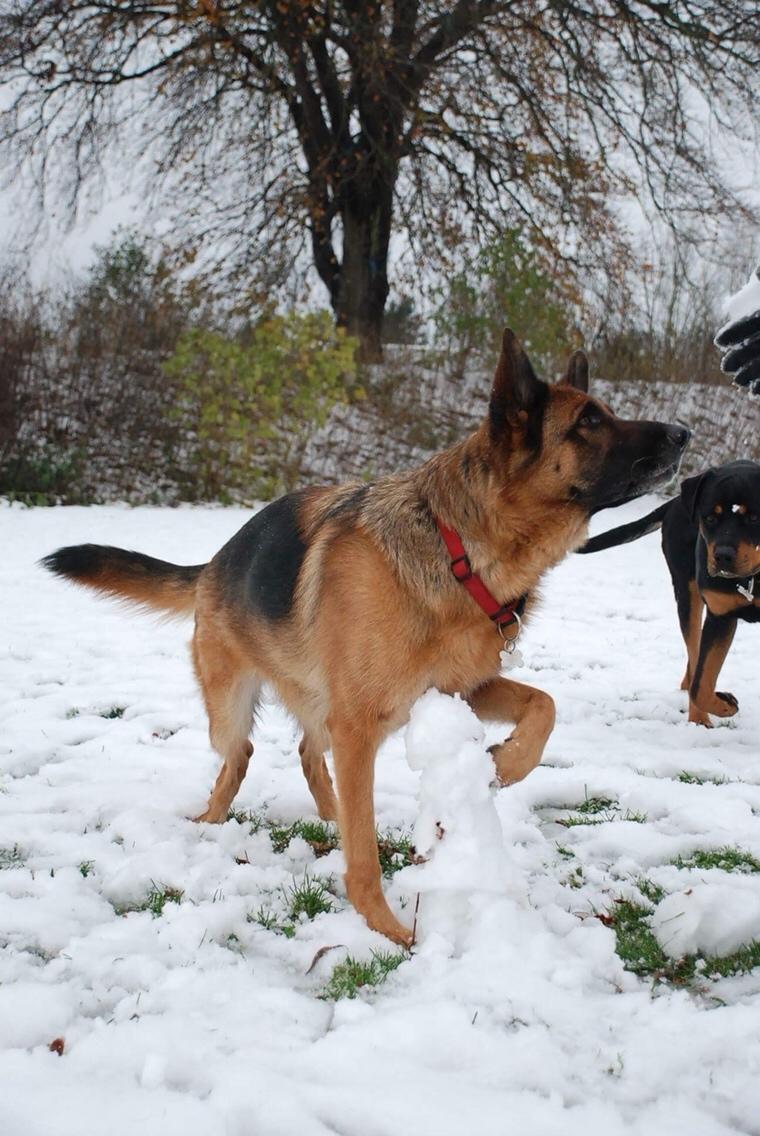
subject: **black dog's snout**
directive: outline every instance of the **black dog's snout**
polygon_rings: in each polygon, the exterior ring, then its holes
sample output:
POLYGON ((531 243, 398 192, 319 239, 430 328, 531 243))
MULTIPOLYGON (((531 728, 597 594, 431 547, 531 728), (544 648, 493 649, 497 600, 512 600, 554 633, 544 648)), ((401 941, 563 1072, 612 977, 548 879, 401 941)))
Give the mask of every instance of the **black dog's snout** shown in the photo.
POLYGON ((691 430, 686 427, 678 425, 672 425, 667 427, 666 433, 669 441, 679 448, 685 447, 691 437, 691 430))
POLYGON ((736 550, 733 546, 725 545, 715 546, 714 553, 714 559, 717 570, 732 570, 735 564, 736 550))

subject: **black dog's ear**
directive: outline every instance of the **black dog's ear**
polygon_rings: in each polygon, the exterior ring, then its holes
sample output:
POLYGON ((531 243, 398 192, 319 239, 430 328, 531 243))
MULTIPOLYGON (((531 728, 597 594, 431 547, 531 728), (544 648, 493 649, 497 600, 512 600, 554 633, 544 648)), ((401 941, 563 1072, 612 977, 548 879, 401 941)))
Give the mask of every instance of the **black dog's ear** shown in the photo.
POLYGON ((715 473, 711 468, 701 474, 693 476, 684 480, 681 485, 681 501, 691 520, 695 519, 700 497, 706 485, 715 473))
POLYGON ((566 372, 560 381, 561 384, 568 385, 584 393, 588 393, 589 387, 589 365, 587 357, 582 350, 576 350, 570 358, 566 372))
POLYGON ((494 376, 489 405, 489 417, 492 436, 500 434, 508 421, 515 423, 521 414, 530 418, 541 411, 545 403, 548 391, 547 385, 536 376, 526 353, 511 329, 507 328, 503 334, 501 351, 494 376))

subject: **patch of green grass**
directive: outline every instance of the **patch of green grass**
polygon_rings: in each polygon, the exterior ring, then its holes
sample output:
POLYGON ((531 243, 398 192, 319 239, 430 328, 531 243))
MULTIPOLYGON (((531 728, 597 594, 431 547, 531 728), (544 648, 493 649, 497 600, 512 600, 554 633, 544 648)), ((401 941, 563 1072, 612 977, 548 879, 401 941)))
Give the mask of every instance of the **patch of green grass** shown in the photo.
POLYGON ((245 954, 239 938, 234 932, 230 932, 227 936, 224 942, 224 946, 231 951, 242 956, 245 954))
POLYGON ((127 708, 114 705, 109 709, 99 712, 99 716, 105 719, 113 720, 122 718, 127 708))
POLYGON ((268 830, 273 850, 277 853, 284 852, 294 838, 300 837, 310 844, 317 857, 322 856, 338 847, 338 835, 333 825, 319 820, 303 820, 299 819, 286 826, 265 823, 268 830))
POLYGON ((574 851, 566 846, 557 842, 555 846, 559 855, 565 859, 574 859, 576 855, 574 851))
POLYGON ((614 821, 627 821, 637 823, 646 823, 648 817, 646 813, 630 810, 620 812, 617 805, 603 812, 581 813, 572 814, 562 818, 558 818, 556 822, 563 827, 568 828, 579 826, 589 826, 598 825, 614 821))
POLYGON ((321 994, 322 999, 336 1001, 342 998, 355 998, 360 989, 379 986, 408 956, 405 951, 393 952, 373 951, 369 960, 359 960, 349 955, 346 959, 335 967, 329 980, 321 994))
POLYGON ((293 938, 297 929, 291 924, 281 922, 275 913, 261 906, 254 912, 249 912, 246 918, 248 923, 254 923, 269 931, 285 936, 287 938, 293 938))
POLYGON ((297 835, 298 822, 294 822, 290 825, 279 825, 275 824, 267 825, 269 836, 273 851, 276 853, 283 853, 288 847, 290 843, 297 835))
MULTIPOLYGON (((268 819, 264 813, 247 810, 229 810, 227 819, 249 825, 251 835, 263 829, 267 831, 274 852, 279 854, 285 852, 293 839, 300 837, 310 845, 316 857, 321 857, 339 847, 339 832, 334 824, 317 819, 298 819, 288 824, 284 824, 268 819)), ((397 871, 415 861, 415 855, 410 834, 400 829, 388 829, 377 833, 378 851, 382 873, 388 879, 397 871)))
POLYGON ((288 914, 292 920, 297 920, 304 916, 310 920, 315 918, 318 914, 327 913, 333 910, 333 899, 324 880, 311 878, 307 872, 300 882, 294 882, 286 893, 286 899, 288 906, 288 914))
POLYGON ((11 847, 0 847, 0 870, 5 869, 9 869, 22 867, 24 863, 24 857, 18 845, 15 844, 11 847))
POLYGON ((577 806, 577 812, 583 815, 595 815, 618 809, 618 804, 614 799, 602 797, 590 797, 586 795, 585 799, 581 804, 577 806))
MULTIPOLYGON (((615 931, 616 951, 627 969, 643 978, 650 978, 656 982, 666 982, 676 986, 693 986, 701 979, 711 979, 747 973, 760 966, 760 942, 753 942, 726 956, 687 955, 680 959, 673 959, 666 955, 655 938, 649 923, 652 909, 630 900, 616 900, 612 910, 602 920, 615 931)), ((639 880, 639 890, 644 890, 639 880)))
POLYGON ((725 846, 717 849, 707 850, 697 850, 689 857, 685 858, 680 856, 673 862, 676 867, 683 869, 697 868, 702 869, 721 869, 728 872, 755 873, 760 873, 760 860, 747 851, 737 847, 725 846))
POLYGON ((254 810, 238 809, 229 809, 227 816, 228 821, 232 820, 241 825, 249 825, 249 831, 252 836, 263 828, 266 823, 265 816, 260 812, 254 810))
POLYGON ((564 881, 565 886, 575 889, 582 887, 585 881, 583 867, 578 863, 570 872, 564 881))
POLYGON ((155 918, 163 913, 164 908, 168 902, 179 904, 182 900, 184 893, 182 889, 165 886, 158 886, 154 885, 149 892, 143 910, 147 910, 151 912, 155 918))
POLYGON ((727 783, 727 778, 720 776, 713 777, 705 775, 706 776, 699 775, 684 769, 677 778, 679 782, 687 784, 702 785, 708 783, 718 785, 722 785, 727 783))
POLYGON ((665 893, 663 888, 645 877, 642 877, 636 880, 636 885, 641 893, 648 901, 654 905, 658 904, 664 897, 665 893))
POLYGON ((310 844, 317 857, 325 855, 337 847, 339 842, 336 828, 332 823, 312 819, 306 820, 298 819, 288 824, 282 824, 270 819, 261 811, 238 809, 230 809, 227 815, 227 820, 233 820, 242 825, 248 824, 251 835, 263 829, 267 831, 274 851, 279 854, 285 851, 293 839, 300 837, 310 844))
POLYGON ((154 882, 144 900, 132 904, 114 905, 115 912, 119 915, 125 915, 131 912, 149 911, 155 917, 161 916, 167 902, 180 903, 184 895, 183 890, 164 885, 158 886, 154 882))
POLYGON ((410 834, 402 830, 389 829, 377 834, 378 850, 382 875, 386 878, 390 878, 399 870, 415 862, 416 857, 410 834))
POLYGON ((609 820, 616 819, 613 813, 605 816, 589 817, 574 815, 570 815, 557 819, 556 823, 565 828, 571 828, 581 826, 593 826, 605 823, 609 820))
POLYGON ((94 866, 94 861, 84 861, 79 864, 79 870, 81 875, 86 878, 92 873, 94 866))
POLYGON ((715 956, 704 959, 699 971, 706 976, 711 978, 728 977, 738 974, 748 973, 760 966, 760 942, 755 941, 727 956, 715 956))
POLYGON ((339 846, 339 839, 337 829, 333 824, 319 820, 297 821, 298 829, 296 834, 306 841, 311 847, 317 857, 325 856, 339 846))
POLYGON ((680 960, 673 960, 665 954, 656 939, 648 922, 653 908, 625 899, 618 899, 604 921, 613 928, 616 938, 616 951, 627 969, 641 977, 650 977, 657 981, 666 981, 676 985, 685 985, 693 980, 696 970, 696 959, 690 956, 680 960))
MULTIPOLYGON (((122 707, 115 705, 107 709, 96 712, 99 716, 108 720, 117 719, 121 719, 126 711, 126 707, 122 707)), ((72 707, 66 711, 65 718, 68 720, 74 719, 81 716, 82 710, 78 707, 72 707)))
POLYGON ((585 795, 584 801, 574 807, 574 811, 566 817, 558 818, 556 822, 563 827, 567 828, 598 825, 614 821, 629 821, 637 823, 645 823, 648 819, 645 813, 629 810, 621 812, 618 801, 612 798, 600 796, 591 796, 584 790, 585 795))

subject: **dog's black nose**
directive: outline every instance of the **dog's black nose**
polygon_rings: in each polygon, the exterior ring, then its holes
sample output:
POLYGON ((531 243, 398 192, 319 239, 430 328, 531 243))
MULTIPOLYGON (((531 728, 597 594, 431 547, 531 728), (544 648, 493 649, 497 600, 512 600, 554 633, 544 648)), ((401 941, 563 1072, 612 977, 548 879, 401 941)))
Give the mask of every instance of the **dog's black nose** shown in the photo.
POLYGON ((723 546, 716 546, 714 550, 714 559, 717 570, 731 571, 734 567, 736 554, 736 549, 731 546, 725 545, 723 546))
POLYGON ((691 437, 691 430, 686 427, 678 425, 672 425, 667 428, 666 432, 669 441, 679 448, 684 448, 691 437))

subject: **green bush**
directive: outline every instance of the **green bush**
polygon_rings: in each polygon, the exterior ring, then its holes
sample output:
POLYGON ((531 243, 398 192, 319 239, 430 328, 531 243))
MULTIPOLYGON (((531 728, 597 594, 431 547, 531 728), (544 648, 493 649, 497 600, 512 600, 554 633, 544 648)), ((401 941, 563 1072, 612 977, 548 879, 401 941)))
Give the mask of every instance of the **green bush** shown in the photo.
POLYGON ((141 243, 135 233, 118 231, 109 245, 96 248, 93 263, 81 277, 58 279, 36 289, 20 274, 0 271, 0 494, 31 504, 83 504, 111 498, 146 499, 154 490, 158 498, 171 493, 174 454, 181 443, 167 416, 175 397, 161 370, 161 362, 174 351, 180 332, 198 320, 205 298, 178 278, 159 251, 141 243))
POLYGON ((579 305, 579 293, 567 272, 550 263, 542 250, 530 244, 516 231, 506 231, 499 240, 487 246, 466 262, 464 268, 451 278, 441 298, 435 317, 438 340, 462 370, 472 352, 476 352, 491 363, 495 360, 505 324, 511 327, 520 338, 540 372, 548 376, 564 367, 569 345, 577 336, 574 325, 579 305))
POLYGON ((293 487, 298 479, 304 442, 314 427, 322 424, 334 403, 345 400, 355 373, 356 342, 335 326, 328 312, 269 314, 236 338, 200 327, 182 333, 173 354, 163 365, 165 375, 173 382, 177 401, 174 414, 188 440, 188 484, 194 497, 217 500, 268 498, 293 487))
POLYGON ((82 454, 77 449, 50 455, 20 453, 0 463, 0 495, 27 505, 53 505, 61 501, 69 503, 79 503, 79 482, 82 466, 82 454))

